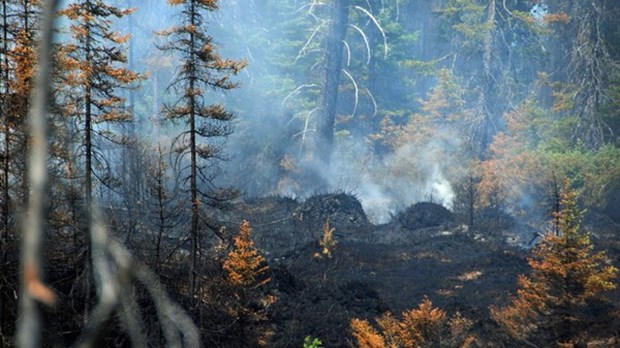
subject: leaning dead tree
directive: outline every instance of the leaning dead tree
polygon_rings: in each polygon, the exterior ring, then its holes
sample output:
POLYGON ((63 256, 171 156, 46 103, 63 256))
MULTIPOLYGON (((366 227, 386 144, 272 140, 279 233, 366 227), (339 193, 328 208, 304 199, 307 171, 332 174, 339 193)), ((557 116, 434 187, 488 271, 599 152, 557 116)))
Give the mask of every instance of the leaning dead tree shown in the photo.
MULTIPOLYGON (((137 303, 132 295, 132 283, 139 282, 144 286, 155 304, 158 318, 168 346, 176 347, 186 346, 191 347, 200 346, 199 332, 189 317, 169 297, 153 272, 131 257, 130 253, 121 245, 110 237, 95 204, 89 213, 91 217, 90 235, 92 264, 97 292, 97 302, 80 336, 74 345, 80 347, 92 347, 98 344, 97 340, 108 321, 116 314, 134 346, 146 346, 144 326, 137 303)), ((28 180, 30 189, 27 216, 22 227, 21 266, 21 297, 16 344, 20 347, 37 347, 41 345, 41 336, 42 326, 40 318, 39 303, 49 306, 55 306, 57 295, 43 281, 41 257, 43 234, 45 227, 44 212, 47 194, 47 162, 48 154, 46 130, 50 100, 52 61, 53 23, 59 0, 50 0, 45 2, 43 11, 42 32, 39 42, 39 58, 37 75, 28 118, 30 139, 32 145, 29 151, 28 180)))

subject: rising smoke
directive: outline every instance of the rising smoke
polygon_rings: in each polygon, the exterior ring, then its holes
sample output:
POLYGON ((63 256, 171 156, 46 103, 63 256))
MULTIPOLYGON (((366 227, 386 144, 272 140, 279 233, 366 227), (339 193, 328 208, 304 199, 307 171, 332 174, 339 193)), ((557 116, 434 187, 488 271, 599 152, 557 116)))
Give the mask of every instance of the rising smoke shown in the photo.
MULTIPOLYGON (((238 178, 225 183, 240 187, 250 196, 271 195, 283 195, 302 199, 317 193, 342 191, 353 194, 359 198, 370 220, 376 223, 387 222, 393 214, 416 202, 431 201, 451 208, 455 194, 449 179, 454 179, 454 170, 446 172, 446 165, 455 166, 458 161, 451 152, 461 144, 457 136, 442 136, 443 142, 433 140, 426 143, 407 143, 387 151, 378 151, 369 139, 370 134, 365 123, 378 121, 368 118, 386 105, 378 105, 373 95, 360 93, 362 81, 341 92, 339 114, 348 124, 338 125, 332 162, 328 168, 312 154, 315 132, 313 107, 319 87, 313 80, 320 68, 320 40, 308 41, 308 36, 321 35, 320 30, 315 35, 316 25, 305 9, 299 13, 302 6, 271 12, 254 8, 250 14, 238 2, 227 3, 223 3, 217 19, 224 23, 237 22, 234 30, 213 35, 222 43, 223 54, 234 58, 246 57, 250 64, 241 80, 242 88, 227 95, 227 105, 237 110, 238 118, 237 130, 228 143, 228 151, 232 157, 224 165, 229 178, 238 178), (277 26, 269 27, 264 24, 280 20, 278 16, 305 21, 303 25, 294 29, 302 32, 277 31, 277 26), (303 49, 313 52, 305 56, 299 54, 303 49), (235 45, 225 38, 235 36, 235 45), (257 23, 257 16, 261 16, 263 23, 257 23), (262 38, 253 41, 257 32, 262 38)), ((358 51, 352 41, 348 46, 348 61, 353 61, 347 69, 351 70, 357 56, 362 66, 368 59, 367 46, 362 43, 358 51)), ((341 83, 363 78, 353 72, 341 77, 341 83)), ((388 47, 379 45, 375 56, 382 60, 388 47)), ((371 33, 376 22, 358 29, 371 33)), ((426 92, 412 89, 408 94, 421 96, 426 92)), ((388 97, 383 100, 384 104, 398 102, 388 97)), ((420 106, 415 102, 409 102, 411 110, 420 106)), ((384 38, 379 32, 378 37, 380 44, 384 38)))
MULTIPOLYGON (((221 163, 223 175, 218 178, 220 186, 235 186, 249 196, 280 195, 303 199, 317 193, 332 192, 348 192, 359 198, 371 221, 381 223, 388 221, 393 214, 416 202, 431 201, 451 208, 455 195, 452 183, 459 178, 454 168, 459 164, 458 151, 462 141, 452 133, 437 138, 443 141, 409 142, 387 149, 379 149, 368 137, 379 131, 378 126, 388 106, 394 105, 407 110, 402 114, 405 118, 421 106, 417 101, 402 99, 406 95, 424 97, 428 89, 417 86, 387 86, 383 97, 379 87, 374 96, 364 83, 368 78, 370 58, 368 51, 371 47, 375 66, 380 66, 391 52, 388 48, 392 43, 385 40, 383 28, 377 29, 389 14, 378 8, 355 11, 363 20, 357 24, 347 48, 347 76, 342 76, 339 115, 333 159, 330 168, 313 158, 312 148, 315 134, 313 114, 320 85, 315 82, 320 70, 321 30, 316 30, 317 23, 304 2, 266 2, 259 6, 253 1, 222 1, 219 9, 207 19, 209 33, 214 37, 223 57, 248 60, 248 66, 238 78, 242 87, 222 95, 208 95, 212 102, 222 102, 237 115, 236 129, 226 145, 227 160, 221 163), (367 14, 384 15, 369 21, 367 14), (307 40, 316 31, 316 40, 307 40), (308 52, 300 55, 302 48, 308 52)), ((155 143, 166 142, 168 132, 158 122, 158 106, 173 92, 164 90, 177 68, 173 57, 167 56, 156 49, 158 40, 154 32, 166 28, 174 17, 174 9, 143 0, 133 18, 133 49, 137 67, 143 66, 151 78, 142 85, 136 108, 137 118, 148 141, 155 143)))

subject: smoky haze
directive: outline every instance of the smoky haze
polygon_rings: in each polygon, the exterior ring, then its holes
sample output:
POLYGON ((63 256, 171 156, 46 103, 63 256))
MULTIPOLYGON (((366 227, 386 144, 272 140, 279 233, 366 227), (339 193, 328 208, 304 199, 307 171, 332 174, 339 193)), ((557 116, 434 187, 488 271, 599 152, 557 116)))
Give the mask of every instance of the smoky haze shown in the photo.
MULTIPOLYGON (((487 74, 512 68, 527 90, 535 81, 537 71, 520 60, 525 50, 544 51, 544 37, 515 25, 505 32, 500 49, 490 57, 462 37, 472 34, 482 47, 486 38, 463 31, 447 32, 439 26, 456 20, 440 10, 444 3, 437 1, 351 1, 336 113, 335 138, 331 165, 318 160, 315 152, 317 111, 323 65, 324 44, 330 22, 328 4, 318 1, 266 1, 222 1, 219 10, 207 16, 208 32, 219 46, 222 57, 247 60, 248 66, 234 79, 240 83, 240 88, 222 93, 213 91, 208 94, 209 102, 221 102, 236 115, 235 130, 226 143, 227 160, 214 164, 219 172, 218 185, 236 187, 248 196, 283 195, 302 199, 316 193, 343 191, 358 196, 372 222, 385 223, 393 213, 419 201, 432 201, 453 209, 458 184, 463 181, 469 159, 478 157, 477 146, 485 148, 495 134, 504 128, 503 114, 526 97, 523 91, 508 91, 490 86, 492 96, 480 91, 487 74), (448 81, 441 84, 442 67, 450 71, 448 81), (485 120, 491 125, 482 127, 476 118, 485 120), (456 92, 456 83, 465 86, 456 92), (475 128, 484 130, 476 136, 475 128), (515 100, 506 103, 507 95, 515 100)), ((135 93, 136 123, 146 143, 166 145, 170 140, 170 127, 162 124, 159 112, 162 102, 170 99, 172 91, 165 90, 176 70, 175 58, 156 50, 159 38, 153 33, 169 26, 176 12, 162 1, 130 2, 139 9, 131 18, 119 24, 126 32, 131 26, 133 65, 150 76, 135 93)), ((506 8, 537 20, 550 8, 532 8, 530 1, 506 1, 506 8)), ((487 15, 482 8, 470 14, 482 22, 487 15)))
MULTIPOLYGON (((432 141, 420 148, 407 144, 390 149, 376 144, 371 137, 381 131, 381 119, 390 111, 397 108, 412 111, 420 107, 417 98, 424 96, 431 77, 420 75, 420 83, 389 86, 382 90, 389 82, 371 75, 380 69, 392 76, 397 74, 414 75, 414 69, 401 67, 387 60, 393 55, 411 54, 410 59, 426 55, 418 38, 411 38, 412 47, 402 48, 403 40, 386 31, 386 23, 399 23, 394 8, 380 8, 380 2, 352 5, 341 77, 333 157, 329 167, 313 158, 312 148, 315 140, 316 104, 321 83, 320 72, 322 65, 323 43, 329 23, 324 5, 309 6, 311 2, 289 2, 285 4, 257 6, 257 2, 225 2, 214 17, 215 23, 212 32, 226 57, 247 59, 249 64, 239 79, 241 88, 226 95, 226 104, 235 110, 238 117, 236 131, 228 143, 229 161, 223 164, 231 185, 239 187, 250 196, 281 195, 303 198, 319 192, 345 191, 357 196, 373 222, 386 222, 392 213, 418 201, 432 200, 451 208, 454 192, 443 168, 432 156, 444 150, 441 144, 432 141)), ((409 35, 414 36, 419 28, 413 27, 409 35)), ((400 21, 408 21, 400 15, 400 21)))

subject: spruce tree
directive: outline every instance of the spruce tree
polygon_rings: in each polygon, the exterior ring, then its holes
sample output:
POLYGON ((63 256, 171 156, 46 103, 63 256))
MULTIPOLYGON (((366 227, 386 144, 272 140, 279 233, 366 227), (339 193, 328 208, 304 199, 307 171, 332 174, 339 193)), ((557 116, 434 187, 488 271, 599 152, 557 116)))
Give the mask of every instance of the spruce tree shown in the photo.
POLYGON ((226 198, 213 182, 217 174, 217 161, 223 158, 223 142, 232 132, 232 124, 233 114, 229 112, 220 104, 208 104, 206 89, 210 88, 216 91, 229 90, 238 86, 230 80, 231 75, 236 75, 246 64, 245 62, 222 58, 218 53, 212 37, 207 34, 204 17, 207 13, 218 9, 218 0, 170 0, 171 6, 181 6, 178 24, 161 33, 168 41, 159 49, 177 55, 180 68, 169 87, 177 94, 177 100, 164 106, 164 118, 182 126, 182 131, 175 137, 172 147, 173 152, 177 154, 176 162, 181 166, 180 173, 189 196, 189 202, 191 206, 189 236, 191 241, 190 262, 190 294, 196 294, 196 274, 200 244, 200 204, 221 200, 226 198))
POLYGON ((39 30, 40 0, 21 0, 16 2, 15 15, 15 44, 9 53, 14 67, 14 71, 10 89, 15 93, 10 113, 10 126, 13 130, 14 135, 5 139, 7 149, 10 140, 14 142, 13 154, 5 159, 5 168, 9 171, 11 166, 15 177, 15 186, 19 188, 13 194, 15 201, 19 201, 22 206, 27 206, 28 194, 29 190, 26 179, 27 167, 25 159, 29 144, 26 132, 26 122, 27 114, 30 108, 29 100, 33 87, 37 58, 35 50, 36 39, 39 30))
POLYGON ((269 326, 267 308, 277 300, 274 296, 266 293, 266 286, 271 281, 268 262, 255 246, 252 239, 250 223, 244 219, 240 227, 239 234, 234 237, 234 249, 230 251, 222 266, 226 273, 226 281, 231 287, 234 300, 224 302, 231 303, 230 310, 235 324, 232 334, 237 344, 244 346, 269 346, 269 340, 273 333, 269 326))
POLYGON ((115 135, 105 124, 130 121, 133 116, 124 109, 125 99, 119 95, 119 89, 132 87, 143 77, 125 67, 127 60, 124 46, 131 36, 121 34, 112 30, 111 26, 114 18, 118 19, 132 13, 134 9, 120 9, 106 4, 99 0, 83 0, 71 4, 58 13, 70 20, 70 41, 60 45, 58 69, 62 71, 63 80, 58 94, 63 102, 65 115, 75 120, 82 138, 79 152, 82 156, 85 170, 84 175, 85 207, 89 210, 92 204, 94 177, 101 177, 98 168, 105 168, 105 161, 101 148, 102 141, 109 141, 122 144, 123 140, 115 135))
MULTIPOLYGON (((83 172, 77 172, 79 185, 84 188, 76 190, 84 204, 77 207, 71 205, 70 217, 78 223, 85 242, 87 264, 84 280, 85 302, 87 307, 90 301, 91 245, 91 215, 97 182, 110 185, 109 164, 110 160, 104 152, 105 146, 122 144, 126 141, 114 132, 113 124, 131 121, 132 115, 124 108, 125 100, 121 95, 121 89, 134 87, 142 76, 126 67, 125 45, 131 36, 113 31, 111 27, 114 20, 133 13, 133 9, 119 9, 100 0, 81 0, 72 3, 58 13, 69 20, 70 35, 67 41, 59 44, 56 56, 55 74, 57 79, 54 95, 54 107, 59 116, 65 119, 65 130, 75 143, 66 145, 74 155, 76 159, 69 158, 65 164, 83 168, 83 172)), ((79 254, 80 238, 74 235, 75 254, 79 254)), ((75 175, 67 171, 68 179, 75 175)))
POLYGON ((531 341, 542 346, 558 344, 574 344, 584 339, 581 335, 588 335, 589 324, 588 309, 594 302, 603 300, 604 293, 616 287, 617 268, 608 264, 608 260, 604 252, 594 252, 590 236, 582 227, 583 212, 578 208, 576 192, 570 188, 566 180, 560 201, 561 209, 557 216, 559 233, 549 232, 533 252, 533 257, 528 260, 532 271, 530 276, 519 276, 519 289, 510 306, 502 309, 492 308, 493 317, 515 338, 531 341))

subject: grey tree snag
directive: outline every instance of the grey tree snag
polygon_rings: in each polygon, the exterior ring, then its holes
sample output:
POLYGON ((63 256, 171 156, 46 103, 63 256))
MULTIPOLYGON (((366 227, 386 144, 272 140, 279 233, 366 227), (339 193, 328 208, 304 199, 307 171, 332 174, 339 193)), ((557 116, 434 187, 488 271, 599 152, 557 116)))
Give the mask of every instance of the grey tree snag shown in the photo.
POLYGON ((330 22, 325 44, 325 48, 324 69, 322 79, 322 83, 323 87, 320 94, 319 100, 316 143, 316 157, 325 164, 329 165, 331 161, 331 156, 333 145, 336 110, 338 99, 338 91, 342 62, 343 51, 348 22, 350 0, 332 0, 330 7, 330 22))
POLYGON ((42 34, 39 45, 39 61, 35 85, 28 120, 32 145, 29 151, 28 179, 30 186, 27 215, 23 227, 23 235, 21 251, 21 271, 22 277, 18 327, 16 341, 18 347, 39 347, 41 330, 38 305, 36 301, 52 305, 55 299, 55 295, 41 283, 41 264, 40 259, 44 219, 44 203, 47 196, 47 171, 46 167, 47 147, 46 121, 51 81, 51 71, 53 32, 52 28, 59 1, 54 0, 44 2, 43 9, 42 34), (37 287, 33 285, 42 285, 37 287))

